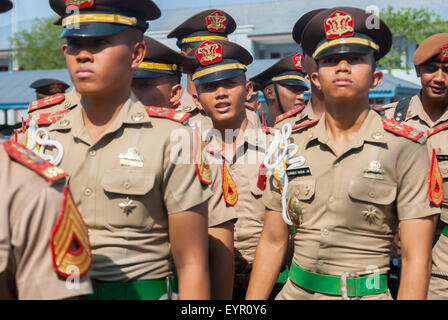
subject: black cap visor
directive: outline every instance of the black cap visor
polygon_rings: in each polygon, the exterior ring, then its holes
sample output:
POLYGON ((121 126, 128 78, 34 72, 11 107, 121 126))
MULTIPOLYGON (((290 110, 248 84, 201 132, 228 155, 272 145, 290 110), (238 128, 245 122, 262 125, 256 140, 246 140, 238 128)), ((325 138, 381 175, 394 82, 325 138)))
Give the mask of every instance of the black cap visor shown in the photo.
POLYGON ((77 26, 78 25, 69 25, 65 27, 60 37, 62 38, 71 37, 102 37, 115 35, 121 32, 130 27, 130 26, 118 24, 110 23, 106 23, 90 22, 88 23, 81 23, 77 26))
POLYGON ((292 86, 299 86, 304 88, 304 90, 308 90, 309 88, 307 84, 303 81, 296 79, 284 79, 286 80, 275 81, 276 84, 292 86))
POLYGON ((194 81, 195 85, 200 85, 214 82, 232 78, 239 76, 245 72, 245 70, 239 69, 233 69, 231 70, 225 70, 212 73, 196 79, 194 81))

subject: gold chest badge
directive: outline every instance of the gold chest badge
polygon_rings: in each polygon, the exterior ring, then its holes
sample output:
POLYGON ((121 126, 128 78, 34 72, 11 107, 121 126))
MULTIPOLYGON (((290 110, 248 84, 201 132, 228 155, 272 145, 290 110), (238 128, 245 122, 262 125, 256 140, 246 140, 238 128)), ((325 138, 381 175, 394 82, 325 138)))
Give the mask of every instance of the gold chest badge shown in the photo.
POLYGON ((288 216, 291 221, 296 226, 300 226, 303 222, 303 215, 299 200, 297 196, 295 196, 289 199, 288 198, 288 203, 287 212, 288 216))
POLYGON ((328 40, 344 37, 354 36, 354 19, 352 15, 345 13, 341 11, 336 11, 324 21, 325 30, 326 32, 326 36, 328 40))
POLYGON ((228 20, 226 16, 221 12, 220 11, 216 11, 206 17, 206 23, 207 29, 211 32, 217 32, 221 33, 225 32, 226 28, 227 28, 228 20))
POLYGON ((378 161, 373 161, 371 162, 370 162, 369 166, 364 172, 364 177, 372 179, 380 180, 384 180, 385 172, 382 168, 381 170, 381 163, 378 161))
POLYGON ((201 65, 205 66, 208 65, 216 63, 222 61, 222 47, 221 45, 211 41, 206 41, 200 45, 196 51, 196 56, 201 65))

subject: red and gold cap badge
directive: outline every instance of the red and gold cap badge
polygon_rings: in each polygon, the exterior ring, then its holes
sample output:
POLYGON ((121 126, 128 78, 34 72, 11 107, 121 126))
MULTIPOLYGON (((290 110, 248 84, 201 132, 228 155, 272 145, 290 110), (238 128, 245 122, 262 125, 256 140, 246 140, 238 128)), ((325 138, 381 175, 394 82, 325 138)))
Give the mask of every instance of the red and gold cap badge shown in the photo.
POLYGON ((324 23, 326 34, 327 40, 335 39, 343 37, 347 37, 354 36, 354 19, 352 15, 345 13, 341 11, 335 11, 335 12, 326 19, 325 19, 324 23))
POLYGON ((207 29, 211 32, 216 32, 221 33, 225 32, 226 28, 227 28, 228 20, 226 16, 221 12, 219 11, 215 11, 206 17, 206 23, 207 29))
POLYGON ((223 52, 222 47, 220 44, 210 41, 205 41, 197 48, 196 52, 196 56, 201 65, 205 66, 219 62, 221 62, 223 57, 223 52))
POLYGON ((295 55, 293 58, 293 62, 296 68, 297 69, 302 70, 303 68, 302 64, 303 56, 303 55, 299 53, 300 54, 295 55))
POLYGON ((441 57, 440 61, 443 62, 448 61, 448 46, 445 46, 441 48, 441 57))
POLYGON ((62 84, 52 84, 51 86, 50 84, 49 90, 50 94, 55 94, 60 93, 64 91, 63 88, 62 84))
POLYGON ((65 2, 66 7, 75 6, 81 9, 84 8, 88 8, 93 6, 94 4, 94 0, 64 0, 65 2))

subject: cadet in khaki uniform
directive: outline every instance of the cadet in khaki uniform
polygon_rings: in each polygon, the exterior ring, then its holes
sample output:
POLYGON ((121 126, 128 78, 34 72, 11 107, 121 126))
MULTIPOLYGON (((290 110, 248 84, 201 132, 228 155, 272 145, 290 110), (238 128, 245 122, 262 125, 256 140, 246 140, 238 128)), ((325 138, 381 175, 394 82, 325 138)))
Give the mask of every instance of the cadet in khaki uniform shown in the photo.
MULTIPOLYGON (((188 61, 193 59, 172 50, 153 39, 147 37, 145 39, 147 47, 152 49, 147 54, 144 61, 133 74, 133 90, 139 98, 145 105, 158 106, 174 107, 174 103, 179 100, 182 92, 182 88, 180 84, 181 70, 182 65, 188 61)), ((230 299, 230 295, 226 296, 222 287, 221 283, 227 284, 231 282, 232 272, 232 268, 225 268, 225 258, 228 253, 228 249, 222 245, 226 240, 225 232, 226 228, 232 230, 233 228, 233 222, 237 216, 232 210, 222 211, 214 210, 213 199, 220 195, 215 193, 209 201, 209 218, 208 222, 209 230, 209 253, 211 284, 211 299, 230 299)), ((217 184, 217 180, 221 177, 210 177, 209 183, 213 182, 217 184)), ((196 123, 192 122, 191 127, 196 130, 196 123)), ((229 255, 231 259, 229 263, 233 264, 233 256, 229 255)), ((190 117, 185 121, 190 121, 190 117)))
POLYGON ((64 30, 62 37, 68 39, 63 48, 69 71, 76 89, 72 96, 75 101, 66 100, 50 107, 60 109, 49 114, 31 115, 28 141, 37 141, 39 150, 56 162, 70 174, 70 184, 75 201, 79 206, 88 225, 93 256, 92 277, 95 281, 95 297, 99 299, 156 299, 170 297, 173 286, 173 272, 170 256, 172 252, 179 282, 180 299, 209 299, 209 279, 207 257, 207 217, 206 202, 211 193, 200 181, 190 157, 193 153, 192 132, 190 128, 182 124, 186 117, 172 109, 145 107, 131 91, 132 73, 144 59, 146 48, 142 33, 147 29, 146 20, 154 20, 160 16, 160 9, 151 1, 132 2, 120 0, 77 1, 80 10, 73 10, 74 15, 64 16, 71 1, 51 0, 50 5, 63 19, 64 30), (79 28, 73 28, 75 22, 80 22, 79 28), (31 130, 37 123, 39 130, 31 130))
MULTIPOLYGON (((182 53, 188 55, 198 47, 203 41, 228 40, 228 35, 234 32, 237 26, 235 20, 226 12, 216 9, 210 9, 199 12, 186 20, 168 34, 167 38, 177 38, 177 45, 181 50, 182 53)), ((196 90, 189 74, 187 87, 182 97, 179 109, 185 112, 191 113, 192 117, 190 123, 196 122, 198 125, 202 125, 203 132, 213 127, 211 120, 207 118, 203 110, 202 106, 196 106, 193 98, 196 94, 196 90)), ((247 111, 247 117, 260 127, 262 126, 255 110, 250 108, 247 111)))
POLYGON ((256 88, 262 90, 268 105, 268 113, 266 121, 263 125, 269 127, 273 127, 279 116, 283 114, 293 112, 298 113, 304 109, 303 102, 304 104, 303 94, 308 88, 303 71, 302 63, 303 55, 299 53, 289 55, 281 59, 272 66, 259 74, 249 79, 254 82, 256 88))
POLYGON ((443 228, 448 221, 448 179, 448 148, 446 142, 448 138, 448 86, 448 33, 432 35, 420 44, 414 55, 414 63, 418 75, 421 79, 422 89, 419 94, 407 99, 377 109, 386 116, 410 125, 425 132, 428 140, 427 144, 430 155, 434 151, 439 162, 439 166, 444 179, 443 187, 444 191, 444 197, 441 208, 440 227, 440 232, 436 232, 436 238, 437 242, 432 252, 433 264, 432 277, 430 283, 428 295, 428 299, 448 299, 448 283, 447 279, 448 269, 448 251, 447 230, 443 228), (439 237, 441 231, 443 235, 439 237))
POLYGON ((64 82, 56 79, 41 79, 36 81, 35 81, 29 86, 33 89, 35 89, 36 93, 36 99, 40 99, 44 98, 58 94, 65 93, 65 92, 70 86, 64 82))
MULTIPOLYGON (((368 91, 382 80, 382 73, 375 70, 375 61, 386 55, 391 46, 392 36, 387 26, 381 20, 379 29, 368 29, 365 22, 370 16, 363 10, 350 7, 337 7, 323 12, 313 18, 304 30, 302 41, 306 53, 318 61, 318 73, 311 74, 311 79, 324 94, 326 110, 320 122, 293 129, 288 140, 288 130, 276 138, 269 150, 266 165, 275 172, 267 185, 263 198, 267 210, 263 232, 257 250, 247 295, 248 299, 266 298, 278 272, 287 242, 287 223, 296 225, 294 258, 288 281, 276 299, 346 299, 351 298, 374 299, 391 299, 387 286, 390 249, 396 227, 400 224, 402 235, 403 261, 402 278, 398 299, 426 299, 430 271, 431 245, 435 225, 440 209, 428 200, 439 198, 441 194, 433 182, 441 180, 436 161, 431 168, 422 132, 389 119, 383 119, 369 107, 368 91), (286 158, 279 156, 282 147, 291 150, 286 158), (428 191, 428 173, 430 173, 431 187, 428 191), (297 145, 297 153, 291 146, 297 145)), ((289 129, 280 122, 278 128, 289 129)))
MULTIPOLYGON (((215 131, 213 135, 207 136, 206 159, 213 174, 213 181, 212 188, 214 195, 209 202, 209 208, 214 212, 234 212, 238 218, 233 232, 233 236, 235 252, 235 285, 234 298, 243 298, 255 251, 262 228, 264 216, 264 206, 261 200, 262 191, 257 184, 260 167, 267 143, 265 133, 259 129, 258 125, 247 118, 245 103, 250 97, 252 92, 252 84, 246 81, 245 75, 246 67, 253 59, 249 52, 235 43, 221 40, 204 41, 191 55, 195 57, 195 64, 191 73, 198 95, 195 99, 197 106, 202 105, 206 113, 212 120, 215 131)), ((230 298, 232 293, 232 285, 230 285, 230 298)), ((228 244, 233 243, 230 238, 228 244)))
POLYGON ((186 56, 176 52, 152 38, 148 37, 144 37, 147 48, 152 48, 146 52, 145 59, 133 73, 133 78, 132 89, 137 96, 144 105, 168 108, 175 108, 179 105, 183 90, 180 82, 182 74, 181 72, 182 66, 188 59, 186 56))
POLYGON ((0 299, 63 299, 90 294, 93 291, 87 274, 92 260, 86 226, 72 201, 68 188, 64 188, 66 175, 62 170, 44 161, 22 146, 0 138, 0 190, 2 194, 0 205, 0 299), (77 253, 73 255, 72 246, 77 248, 77 253))

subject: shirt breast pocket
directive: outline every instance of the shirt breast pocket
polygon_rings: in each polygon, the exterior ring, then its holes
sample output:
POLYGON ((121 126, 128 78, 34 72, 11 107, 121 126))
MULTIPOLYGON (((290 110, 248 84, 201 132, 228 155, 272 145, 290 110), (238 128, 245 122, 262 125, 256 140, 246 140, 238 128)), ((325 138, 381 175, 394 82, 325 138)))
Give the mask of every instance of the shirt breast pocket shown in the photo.
POLYGON ((369 225, 378 224, 382 224, 386 222, 385 212, 396 211, 389 208, 393 204, 396 199, 397 193, 397 185, 391 182, 387 182, 380 180, 361 178, 355 178, 350 180, 348 188, 348 194, 354 205, 358 209, 351 210, 358 219, 351 215, 350 216, 350 225, 368 221, 369 225))
MULTIPOLYGON (((155 183, 155 176, 153 172, 145 170, 131 170, 115 169, 105 173, 101 183, 105 193, 106 198, 106 202, 101 210, 106 210, 106 216, 107 222, 111 227, 118 228, 128 228, 146 230, 150 230, 154 224, 154 218, 150 214, 150 207, 148 201, 151 197, 155 183)), ((154 205, 153 209, 157 210, 156 205, 154 205)))

